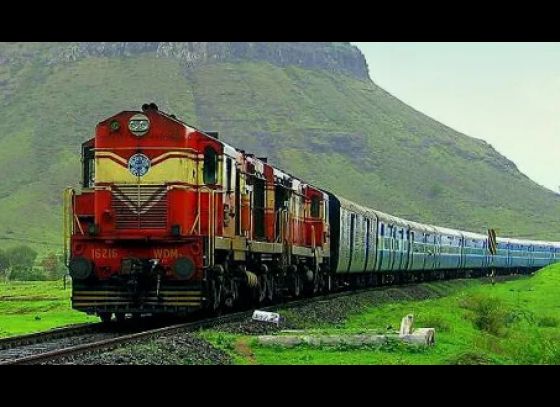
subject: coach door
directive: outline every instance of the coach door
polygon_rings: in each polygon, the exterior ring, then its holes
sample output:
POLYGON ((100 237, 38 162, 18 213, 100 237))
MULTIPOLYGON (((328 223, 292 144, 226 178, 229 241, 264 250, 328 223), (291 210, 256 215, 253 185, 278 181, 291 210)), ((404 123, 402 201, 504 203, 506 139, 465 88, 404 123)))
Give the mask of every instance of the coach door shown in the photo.
POLYGON ((236 181, 237 179, 236 175, 234 158, 224 155, 224 192, 223 196, 224 236, 233 236, 238 233, 238 227, 237 220, 238 210, 237 206, 238 198, 238 190, 236 181))
POLYGON ((238 168, 236 168, 235 175, 235 233, 236 237, 241 235, 241 192, 240 175, 241 173, 238 168))
POLYGON ((442 245, 441 236, 440 234, 436 234, 433 239, 434 239, 434 269, 440 269, 442 266, 442 245))
POLYGON ((391 225, 391 254, 390 271, 394 271, 398 268, 399 264, 397 260, 397 258, 399 247, 397 233, 397 229, 396 225, 391 225))
POLYGON ((366 272, 374 272, 376 269, 375 260, 377 241, 376 237, 377 235, 376 219, 375 215, 369 214, 366 220, 366 227, 367 231, 366 238, 366 266, 365 268, 366 272))
POLYGON ((406 260, 404 265, 403 270, 407 271, 411 268, 413 259, 412 260, 413 252, 412 248, 413 242, 412 244, 413 240, 411 237, 413 236, 413 232, 408 228, 407 227, 405 234, 405 248, 406 260))
POLYGON ((383 264, 385 253, 384 255, 385 249, 385 226, 382 222, 378 222, 378 229, 379 231, 377 239, 376 262, 376 271, 383 271, 383 264))
POLYGON ((288 229, 287 220, 287 216, 288 206, 290 198, 290 190, 283 186, 276 183, 275 188, 275 232, 276 242, 282 242, 282 240, 286 238, 286 232, 288 229))
POLYGON ((397 258, 395 268, 395 270, 400 271, 404 270, 404 263, 405 265, 407 255, 405 245, 405 239, 404 228, 398 226, 396 237, 397 248, 396 252, 397 258))

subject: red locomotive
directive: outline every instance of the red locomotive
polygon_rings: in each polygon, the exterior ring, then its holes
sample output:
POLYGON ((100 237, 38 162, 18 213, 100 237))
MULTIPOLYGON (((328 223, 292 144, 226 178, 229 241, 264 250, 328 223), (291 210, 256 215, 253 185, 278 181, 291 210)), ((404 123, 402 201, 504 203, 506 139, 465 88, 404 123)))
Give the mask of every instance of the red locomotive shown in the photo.
POLYGON ((326 284, 329 258, 328 194, 268 164, 266 159, 260 159, 221 142, 216 134, 198 130, 151 105, 142 106, 142 112, 125 111, 97 124, 95 137, 82 145, 83 187, 80 194, 68 188, 65 200, 65 238, 73 287, 72 304, 75 309, 98 315, 107 322, 114 313, 119 320, 127 314, 186 313, 202 309, 216 310, 223 306, 231 307, 240 302, 263 303, 284 295, 299 296, 306 292, 315 293, 326 284))

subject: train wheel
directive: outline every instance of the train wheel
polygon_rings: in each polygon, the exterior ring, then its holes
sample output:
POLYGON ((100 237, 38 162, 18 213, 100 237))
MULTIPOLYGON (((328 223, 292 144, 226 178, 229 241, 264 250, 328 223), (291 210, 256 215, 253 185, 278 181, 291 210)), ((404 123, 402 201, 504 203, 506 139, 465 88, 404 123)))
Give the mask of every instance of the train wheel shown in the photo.
POLYGON ((269 303, 273 303, 275 299, 275 292, 276 288, 275 279, 273 275, 269 275, 267 280, 266 295, 266 299, 269 303))
POLYGON ((103 324, 108 324, 111 322, 112 314, 113 313, 107 312, 102 312, 98 314, 103 324))
POLYGON ((291 277, 290 278, 290 284, 289 288, 290 292, 290 295, 295 298, 299 298, 301 295, 301 280, 300 276, 296 273, 292 273, 291 277))
POLYGON ((312 295, 315 295, 321 291, 323 277, 321 272, 317 271, 317 275, 315 279, 314 278, 313 289, 312 295))
POLYGON ((218 283, 215 279, 212 279, 209 285, 209 307, 210 311, 215 312, 216 312, 220 309, 221 299, 221 288, 218 283))
POLYGON ((308 269, 307 268, 301 276, 300 274, 300 278, 302 281, 302 290, 304 295, 309 297, 313 295, 316 289, 317 283, 317 279, 315 275, 315 273, 308 269))
POLYGON ((262 274, 258 276, 258 283, 256 288, 257 292, 257 300, 258 304, 262 304, 266 298, 267 294, 268 279, 266 275, 262 274))

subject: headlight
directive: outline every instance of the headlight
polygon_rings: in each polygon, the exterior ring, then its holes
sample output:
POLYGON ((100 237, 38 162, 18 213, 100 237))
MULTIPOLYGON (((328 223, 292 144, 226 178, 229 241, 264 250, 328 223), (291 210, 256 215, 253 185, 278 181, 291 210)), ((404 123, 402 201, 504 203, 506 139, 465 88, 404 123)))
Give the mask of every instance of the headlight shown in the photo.
POLYGON ((147 133, 150 127, 150 122, 147 116, 142 114, 138 114, 134 116, 129 120, 129 130, 137 136, 141 136, 147 133))
POLYGON ((173 267, 174 272, 179 279, 184 280, 189 279, 194 273, 195 269, 195 265, 191 259, 184 257, 180 257, 175 263, 173 267))
POLYGON ((119 130, 120 128, 120 124, 118 120, 112 120, 110 123, 110 128, 111 132, 115 132, 119 130))
POLYGON ((71 259, 69 266, 70 274, 73 279, 80 280, 84 280, 90 276, 93 270, 93 266, 92 262, 87 259, 83 257, 78 256, 71 259))

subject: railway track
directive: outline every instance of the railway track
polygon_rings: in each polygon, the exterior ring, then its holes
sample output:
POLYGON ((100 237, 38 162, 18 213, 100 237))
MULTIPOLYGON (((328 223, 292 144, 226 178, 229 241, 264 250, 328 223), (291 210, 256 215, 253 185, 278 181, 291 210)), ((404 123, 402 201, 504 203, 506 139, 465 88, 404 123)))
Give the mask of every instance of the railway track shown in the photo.
MULTIPOLYGON (((0 365, 21 365, 40 364, 71 356, 115 348, 124 345, 152 338, 162 334, 167 334, 182 331, 193 331, 203 328, 207 328, 224 323, 241 321, 252 316, 253 309, 215 317, 158 327, 153 329, 129 331, 134 328, 128 327, 128 333, 117 327, 113 329, 100 323, 94 323, 55 329, 50 331, 0 340, 0 365)), ((383 287, 372 288, 340 292, 289 302, 285 302, 257 308, 264 311, 274 311, 280 308, 292 308, 315 302, 328 300, 344 296, 354 295, 362 292, 383 289, 383 287)))
POLYGON ((45 342, 52 340, 93 332, 101 328, 103 324, 101 323, 86 323, 57 328, 47 331, 0 339, 0 361, 2 358, 2 352, 17 347, 28 346, 45 342))
MULTIPOLYGON (((250 317, 254 313, 252 309, 214 317, 157 327, 152 329, 138 329, 142 326, 123 328, 117 324, 112 330, 101 323, 84 324, 70 327, 57 329, 43 333, 34 334, 0 340, 0 365, 19 365, 40 364, 55 361, 62 358, 104 350, 108 350, 132 343, 156 337, 162 334, 171 334, 177 332, 188 332, 210 327, 224 323, 242 321, 250 317)), ((257 308, 264 311, 275 311, 281 308, 285 309, 297 307, 315 302, 326 301, 341 297, 356 295, 364 292, 389 289, 394 286, 380 286, 349 291, 345 291, 312 297, 289 302, 285 302, 257 308)), ((419 284, 403 284, 399 286, 414 286, 419 284)))
MULTIPOLYGON (((88 343, 92 343, 127 335, 133 333, 138 332, 141 326, 130 323, 128 324, 116 325, 118 324, 108 326, 101 323, 88 323, 53 329, 49 331, 14 337, 0 339, 0 365, 11 364, 20 360, 32 359, 37 357, 61 350, 78 346, 88 343)), ((156 326, 161 326, 161 323, 156 323, 156 326)), ((154 325, 153 321, 148 323, 154 325)))

